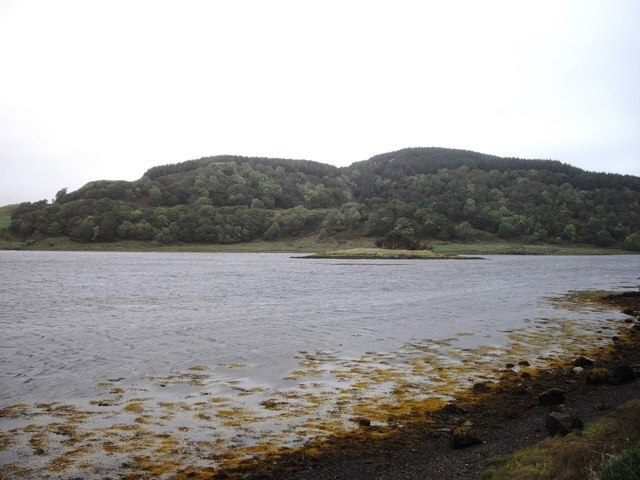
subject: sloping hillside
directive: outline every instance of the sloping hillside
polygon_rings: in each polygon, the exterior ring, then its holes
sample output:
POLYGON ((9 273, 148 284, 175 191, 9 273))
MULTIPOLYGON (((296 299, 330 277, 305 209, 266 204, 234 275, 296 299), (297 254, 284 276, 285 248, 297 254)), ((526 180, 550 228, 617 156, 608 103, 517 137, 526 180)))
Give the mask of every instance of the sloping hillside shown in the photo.
POLYGON ((309 161, 229 156, 217 156, 151 168, 138 181, 93 181, 75 192, 60 191, 53 202, 23 203, 13 211, 10 233, 20 239, 65 235, 77 241, 98 242, 133 239, 164 243, 181 242, 233 243, 260 238, 270 239, 308 234, 382 237, 389 234, 404 235, 418 239, 470 240, 481 235, 538 242, 590 243, 602 246, 623 245, 640 248, 640 177, 588 172, 556 161, 504 158, 467 151, 436 148, 412 148, 375 156, 344 168, 309 161))

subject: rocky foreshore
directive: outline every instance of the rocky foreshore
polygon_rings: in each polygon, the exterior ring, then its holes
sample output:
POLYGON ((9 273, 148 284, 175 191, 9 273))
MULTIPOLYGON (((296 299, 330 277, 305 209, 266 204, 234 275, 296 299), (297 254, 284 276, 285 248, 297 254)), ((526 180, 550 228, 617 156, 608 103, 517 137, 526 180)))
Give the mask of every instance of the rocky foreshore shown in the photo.
MULTIPOLYGON (((249 461, 232 470, 201 477, 202 472, 192 472, 192 478, 240 478, 259 479, 274 478, 302 480, 339 479, 351 480, 479 478, 493 456, 510 452, 530 445, 551 435, 565 434, 606 413, 609 409, 640 395, 640 300, 640 292, 586 294, 576 301, 594 302, 624 311, 628 318, 619 322, 619 333, 603 346, 596 346, 572 358, 558 359, 545 369, 517 371, 515 364, 507 364, 499 381, 479 382, 443 407, 433 411, 413 412, 413 417, 402 422, 402 427, 392 430, 374 426, 361 418, 359 430, 336 437, 314 441, 301 450, 291 451, 257 463, 249 461)), ((529 363, 523 358, 521 367, 529 363)))
MULTIPOLYGON (((119 378, 102 385, 110 394, 90 402, 86 409, 54 403, 33 405, 19 404, 2 409, 0 417, 8 422, 20 421, 24 426, 0 435, 0 452, 9 456, 8 445, 20 441, 26 446, 18 460, 0 471, 0 478, 80 478, 70 466, 77 462, 84 470, 125 479, 159 478, 232 479, 283 479, 304 480, 327 479, 426 479, 479 478, 493 457, 525 447, 552 435, 564 435, 587 424, 624 401, 640 396, 640 292, 576 292, 554 300, 564 307, 599 307, 599 321, 562 321, 550 334, 561 339, 563 357, 549 356, 544 344, 550 338, 522 330, 509 333, 514 344, 483 366, 482 359, 493 354, 490 347, 470 353, 467 366, 457 368, 455 362, 436 366, 438 353, 419 348, 411 364, 412 375, 433 380, 436 368, 439 381, 421 385, 395 371, 385 373, 394 379, 392 396, 382 392, 377 399, 364 399, 357 389, 350 393, 367 404, 349 412, 350 429, 339 421, 303 446, 287 448, 285 444, 225 449, 208 443, 202 448, 191 440, 176 440, 169 432, 155 433, 148 427, 157 421, 151 406, 137 393, 123 401, 125 390, 118 385, 119 378), (80 428, 81 424, 95 422, 95 410, 108 409, 108 427, 94 431, 80 428), (115 422, 113 415, 120 407, 131 422, 115 422), (609 308, 622 311, 625 315, 609 315, 609 308), (43 426, 41 417, 56 420, 43 426), (50 465, 34 462, 50 457, 50 465), (424 363, 430 370, 419 370, 424 363)), ((226 421, 243 428, 254 420, 233 407, 220 408, 224 398, 207 397, 187 406, 208 424, 212 419, 203 405, 212 407, 226 421)), ((206 366, 195 366, 177 377, 157 377, 161 389, 169 382, 199 382, 206 377, 206 366)), ((285 404, 281 399, 261 402, 266 409, 278 410, 285 404)), ((163 401, 159 415, 169 415, 177 404, 163 401)), ((319 356, 304 357, 315 368, 320 368, 319 356)), ((345 397, 332 404, 334 409, 344 406, 345 397)), ((319 396, 309 396, 315 402, 323 402, 319 396)), ((310 420, 320 422, 317 414, 310 420)))

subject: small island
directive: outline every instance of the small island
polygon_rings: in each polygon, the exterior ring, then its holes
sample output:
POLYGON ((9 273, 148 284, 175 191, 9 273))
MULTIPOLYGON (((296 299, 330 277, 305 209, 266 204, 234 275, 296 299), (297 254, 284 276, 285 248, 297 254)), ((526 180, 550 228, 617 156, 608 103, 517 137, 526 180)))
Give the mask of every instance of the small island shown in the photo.
POLYGON ((388 249, 380 248, 352 248, 318 253, 296 258, 311 259, 335 259, 396 260, 459 260, 484 259, 481 257, 469 256, 465 256, 449 253, 442 253, 431 250, 388 249))

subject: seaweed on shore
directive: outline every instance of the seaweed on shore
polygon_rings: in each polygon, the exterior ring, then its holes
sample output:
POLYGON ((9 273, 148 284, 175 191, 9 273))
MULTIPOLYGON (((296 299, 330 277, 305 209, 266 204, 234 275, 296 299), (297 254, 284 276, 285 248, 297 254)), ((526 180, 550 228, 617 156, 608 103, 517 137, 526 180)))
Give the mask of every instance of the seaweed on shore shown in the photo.
MULTIPOLYGON (((568 358, 580 354, 594 359, 598 368, 610 369, 621 362, 638 363, 638 335, 634 326, 619 320, 594 324, 562 321, 534 325, 518 331, 505 332, 512 343, 503 347, 491 346, 465 350, 451 348, 451 340, 414 342, 399 352, 380 354, 372 352, 355 359, 342 359, 330 352, 300 352, 298 368, 291 372, 289 379, 301 388, 269 391, 257 386, 246 386, 217 377, 215 370, 205 366, 191 367, 188 371, 146 379, 158 390, 185 388, 201 389, 200 395, 180 401, 166 401, 110 381, 101 386, 104 394, 86 409, 60 404, 17 405, 0 410, 0 416, 13 426, 0 440, 0 450, 17 452, 29 462, 18 461, 0 466, 0 473, 17 478, 37 476, 108 474, 118 473, 124 478, 243 478, 247 475, 281 477, 303 468, 349 456, 357 456, 391 444, 409 448, 425 438, 445 436, 460 411, 479 425, 487 425, 506 413, 515 417, 547 388, 566 382, 568 358), (540 358, 540 346, 549 336, 562 339, 558 345, 559 357, 552 350, 540 358), (224 387, 249 403, 241 404, 215 392, 224 387), (275 431, 260 430, 265 422, 279 426, 275 431)), ((575 292, 560 303, 600 309, 615 307, 638 312, 638 306, 609 293, 575 292)), ((568 384, 569 395, 579 395, 595 387, 580 383, 568 384)), ((227 368, 248 368, 229 364, 227 368)))

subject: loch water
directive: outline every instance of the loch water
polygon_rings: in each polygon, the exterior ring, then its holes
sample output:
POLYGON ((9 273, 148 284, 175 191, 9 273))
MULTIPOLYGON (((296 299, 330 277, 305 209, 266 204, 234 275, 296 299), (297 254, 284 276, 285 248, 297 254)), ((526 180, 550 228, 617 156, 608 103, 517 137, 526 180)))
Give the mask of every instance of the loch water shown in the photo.
MULTIPOLYGON (((225 369, 225 379, 236 377, 274 389, 287 386, 286 374, 296 367, 300 352, 329 352, 334 358, 356 358, 368 352, 395 352, 415 342, 448 339, 456 349, 508 343, 504 332, 547 318, 579 319, 584 313, 559 310, 550 298, 580 289, 637 289, 640 256, 489 256, 482 260, 465 261, 447 260, 314 260, 293 258, 293 254, 27 252, 1 251, 0 262, 0 406, 24 402, 60 401, 71 402, 93 397, 98 383, 115 378, 132 385, 147 377, 186 370, 194 366, 243 365, 244 369, 225 369)), ((610 318, 613 312, 599 313, 610 318)))

